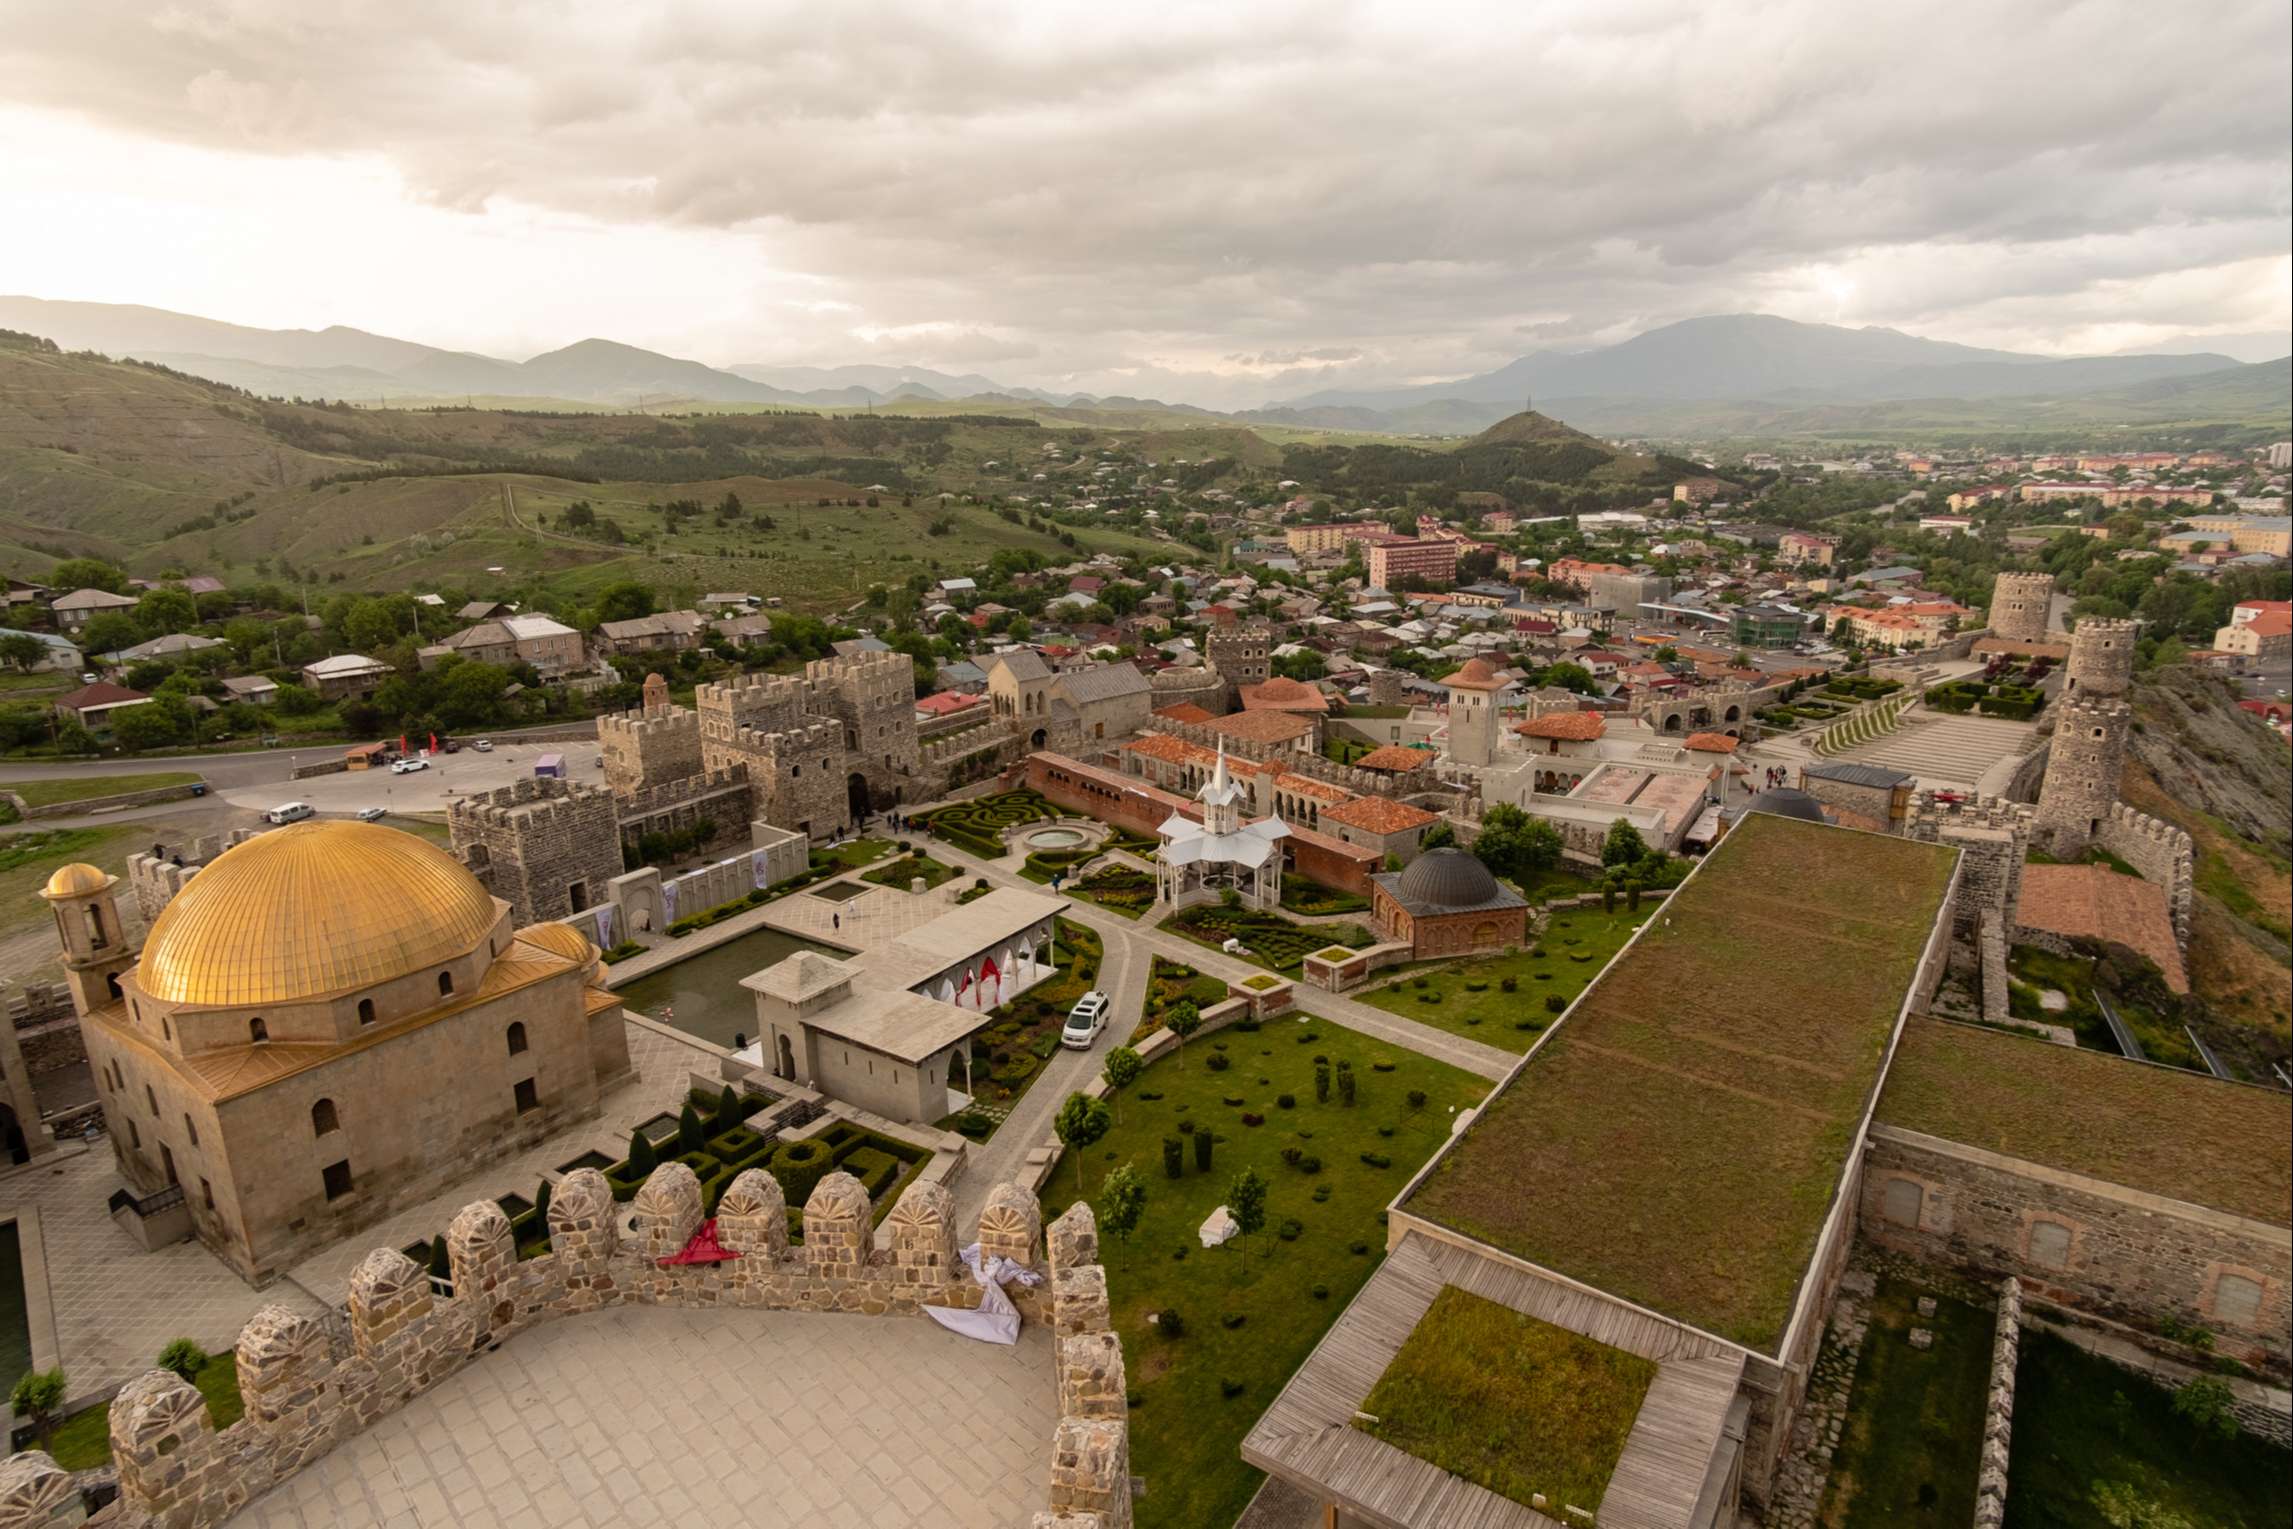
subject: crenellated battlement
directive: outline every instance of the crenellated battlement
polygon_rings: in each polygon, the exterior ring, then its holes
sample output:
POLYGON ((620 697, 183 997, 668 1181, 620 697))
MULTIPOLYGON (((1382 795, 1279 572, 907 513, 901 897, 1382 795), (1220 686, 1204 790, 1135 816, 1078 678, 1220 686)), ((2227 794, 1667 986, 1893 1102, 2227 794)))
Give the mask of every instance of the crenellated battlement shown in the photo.
POLYGON ((2073 630, 2065 677, 2065 699, 2123 695, 2130 685, 2140 626, 2135 620, 2083 618, 2073 630))
POLYGON ((145 923, 149 924, 203 867, 225 851, 253 837, 263 829, 235 829, 226 834, 200 837, 181 847, 156 846, 160 853, 138 851, 126 857, 126 879, 145 923))
POLYGON ((2047 637, 2050 627, 2051 604, 2054 591, 2054 577, 2048 573, 2002 572, 1996 576, 1987 622, 1990 630, 2001 639, 2018 642, 2040 642, 2047 637))
POLYGON ((593 786, 556 779, 540 777, 517 780, 509 785, 449 801, 447 810, 449 827, 466 827, 473 831, 524 824, 536 827, 575 820, 589 823, 602 803, 610 811, 611 793, 593 786))
MULTIPOLYGON (((793 1246, 783 1187, 769 1173, 751 1168, 733 1179, 716 1205, 716 1240, 732 1257, 723 1263, 663 1266, 689 1243, 703 1222, 704 1194, 689 1166, 672 1162, 657 1167, 632 1202, 628 1237, 604 1176, 590 1168, 565 1174, 549 1203, 549 1252, 521 1261, 509 1219, 489 1200, 465 1206, 445 1235, 452 1279, 443 1291, 401 1251, 377 1248, 351 1274, 344 1328, 283 1305, 264 1306, 240 1333, 235 1356, 245 1417, 218 1433, 198 1390, 167 1370, 152 1370, 122 1389, 110 1408, 110 1432, 121 1492, 111 1523, 128 1528, 206 1529, 483 1356, 496 1343, 544 1322, 625 1304, 915 1316, 924 1305, 977 1308, 982 1291, 960 1259, 949 1189, 920 1179, 903 1193, 887 1220, 888 1248, 875 1248, 869 1197, 856 1179, 839 1171, 820 1179, 801 1210, 801 1246, 793 1246)), ((1045 1461, 1050 1512, 1036 1518, 1082 1529, 1126 1529, 1132 1524, 1124 1357, 1110 1317, 1090 1207, 1079 1203, 1051 1229, 1049 1268, 1043 1269, 1041 1213, 1033 1196, 1006 1183, 992 1190, 976 1231, 983 1255, 1007 1257, 1036 1272, 1037 1284, 1007 1289, 1025 1320, 1054 1322, 1059 1337, 1055 1379, 1059 1419, 1045 1461)), ((77 1494, 47 1455, 32 1451, 9 1462, 0 1496, 0 1529, 46 1529, 53 1509, 77 1494)), ((885 1397, 886 1407, 917 1405, 912 1397, 885 1397)))
POLYGON ((2178 827, 2119 802, 2111 806, 2092 842, 2134 868, 2142 877, 2164 889, 2178 945, 2187 954, 2194 903, 2195 854, 2193 837, 2178 827))

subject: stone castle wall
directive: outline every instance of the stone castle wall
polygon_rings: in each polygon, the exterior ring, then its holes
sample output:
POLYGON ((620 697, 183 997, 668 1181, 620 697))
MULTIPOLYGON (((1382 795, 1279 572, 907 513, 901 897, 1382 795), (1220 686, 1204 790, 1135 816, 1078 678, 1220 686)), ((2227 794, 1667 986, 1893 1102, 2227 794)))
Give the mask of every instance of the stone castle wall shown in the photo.
MULTIPOLYGON (((889 1249, 874 1250, 869 1199, 857 1180, 839 1171, 822 1179, 803 1208, 802 1247, 791 1248, 784 1195, 770 1174, 750 1169, 724 1191, 715 1222, 720 1245, 742 1255, 726 1263, 663 1268, 657 1261, 683 1248, 702 1222, 701 1186, 687 1166, 671 1162, 656 1169, 631 1205, 635 1232, 625 1242, 616 1227, 621 1213, 596 1170, 568 1173, 549 1206, 550 1254, 520 1262, 507 1216, 487 1200, 465 1207, 447 1231, 453 1294, 437 1295, 427 1273, 393 1248, 373 1251, 350 1276, 346 1330, 280 1304, 263 1307, 242 1331, 235 1353, 245 1417, 217 1433, 200 1392, 168 1371, 152 1370, 122 1389, 110 1407, 110 1433, 121 1497, 105 1521, 122 1529, 207 1529, 517 1333, 550 1320, 629 1303, 914 1316, 924 1304, 976 1308, 981 1291, 959 1258, 949 1190, 919 1181, 904 1193, 888 1218, 889 1249)), ((1048 1511, 1033 1522, 1063 1529, 1127 1529, 1132 1524, 1125 1373, 1089 1207, 1079 1204, 1049 1229, 1048 1280, 1039 1288, 1009 1290, 1025 1317, 1054 1324, 1059 1418, 1048 1452, 1048 1511)), ((44 1453, 16 1456, 0 1480, 0 1529, 44 1529, 77 1503, 77 1489, 44 1453)), ((1044 1234, 1035 1197, 1006 1183, 992 1191, 976 1231, 982 1252, 1041 1270, 1044 1234)), ((960 1408, 960 1397, 925 1404, 960 1408)))
POLYGON ((1982 1450, 1973 1523, 1976 1529, 1999 1529, 2004 1521, 2022 1303, 2020 1282, 2010 1276, 2000 1282, 1991 1368, 1986 1393, 1982 1450))
POLYGON ((2050 605, 2054 587, 2052 574, 2004 572, 1997 576, 1988 616, 1988 627, 1996 637, 2017 642, 2043 642, 2048 635, 2050 605))
POLYGON ((2122 697, 2130 686, 2140 624, 2134 621, 2088 617, 2081 620, 2073 632, 2065 677, 2064 696, 2122 697))
POLYGON ((2282 1371, 2289 1355, 2288 1281, 2293 1278, 2293 1236, 2285 1229, 1884 1125, 1873 1125, 1858 1213, 1863 1234, 1879 1245, 1989 1279, 2014 1276, 2032 1296, 2147 1328, 2169 1319, 2215 1332, 2218 1351, 2282 1371), (2259 1303, 2249 1320, 2235 1321, 2235 1298, 2224 1281, 2245 1281, 2260 1288, 2259 1303))
POLYGON ((1965 851, 1959 894, 1953 911, 1955 939, 1973 941, 1986 911, 1997 914, 2005 927, 2013 927, 2031 832, 2031 809, 1998 798, 1985 796, 1952 801, 1939 800, 1933 793, 1923 792, 1912 797, 1904 823, 1903 836, 1924 842, 1951 844, 1965 851))
POLYGON ((630 796, 642 790, 702 773, 701 729, 698 715, 690 709, 664 706, 656 709, 603 716, 596 721, 597 736, 607 786, 618 796, 630 796))
POLYGON ((451 849, 494 894, 510 902, 516 927, 560 919, 606 900, 610 882, 623 871, 615 796, 607 790, 557 779, 532 778, 449 802, 448 819, 451 849))
POLYGON ((224 835, 202 836, 180 846, 158 846, 162 853, 137 852, 128 856, 126 880, 147 926, 199 870, 226 850, 255 836, 261 829, 235 829, 224 835))
POLYGON ((2131 865, 2145 880, 2164 888, 2178 946, 2187 954, 2194 894, 2194 845, 2189 833, 2119 802, 2112 804, 2093 843, 2131 865))
POLYGON ((1271 675, 1272 631, 1266 623, 1252 622, 1210 632, 1204 641, 1206 661, 1238 695, 1240 687, 1264 684, 1271 675))

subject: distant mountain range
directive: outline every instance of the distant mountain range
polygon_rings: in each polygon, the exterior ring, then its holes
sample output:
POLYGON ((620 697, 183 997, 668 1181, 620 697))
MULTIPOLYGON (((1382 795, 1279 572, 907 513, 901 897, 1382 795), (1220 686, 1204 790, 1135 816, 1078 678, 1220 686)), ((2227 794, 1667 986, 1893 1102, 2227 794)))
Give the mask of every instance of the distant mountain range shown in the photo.
POLYGON ((0 327, 46 336, 62 346, 151 361, 263 394, 369 402, 475 398, 621 407, 640 405, 778 405, 838 409, 913 402, 1131 415, 1156 411, 1261 425, 1406 434, 1472 434, 1534 402, 1538 411, 1612 434, 1742 432, 1819 419, 1825 429, 1851 428, 1857 414, 1878 422, 1979 413, 1950 406, 1990 400, 2002 421, 2038 418, 2059 404, 2131 423, 2205 405, 2240 419, 2276 407, 2286 363, 2249 366, 2215 352, 2062 359, 1934 341, 1883 328, 1845 328, 1753 314, 1690 318, 1596 351, 1535 353, 1478 376, 1405 387, 1326 390, 1232 414, 1151 400, 1056 393, 919 367, 852 365, 829 368, 741 364, 722 369, 596 337, 520 362, 433 347, 341 326, 317 330, 264 330, 139 306, 0 297, 0 327))

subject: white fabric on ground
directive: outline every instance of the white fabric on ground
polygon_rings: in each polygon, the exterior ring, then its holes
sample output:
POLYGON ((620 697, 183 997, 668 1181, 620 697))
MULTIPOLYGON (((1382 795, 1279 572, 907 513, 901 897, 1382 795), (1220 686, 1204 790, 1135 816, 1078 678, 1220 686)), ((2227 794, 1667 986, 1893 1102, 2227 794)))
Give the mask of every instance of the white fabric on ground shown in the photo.
POLYGON ((1221 1205, 1203 1222, 1198 1234, 1204 1248, 1218 1247, 1238 1234, 1239 1227, 1225 1205, 1221 1205))
POLYGON ((1001 1286, 1015 1282, 1028 1288, 1041 1283, 1042 1275, 998 1254, 982 1268, 981 1249, 976 1242, 964 1248, 960 1255, 982 1289, 980 1306, 975 1310, 925 1305, 924 1312, 949 1330, 984 1341, 1010 1345, 1015 1343, 1021 1326, 1020 1315, 1001 1286))

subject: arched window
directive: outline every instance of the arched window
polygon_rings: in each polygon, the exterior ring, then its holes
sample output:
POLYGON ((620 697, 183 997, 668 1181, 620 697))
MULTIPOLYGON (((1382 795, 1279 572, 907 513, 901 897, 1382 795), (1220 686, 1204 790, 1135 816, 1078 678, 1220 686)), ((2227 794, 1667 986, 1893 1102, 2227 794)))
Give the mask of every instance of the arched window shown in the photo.
POLYGON ((376 1021, 376 1008, 373 998, 365 998, 360 1000, 357 1006, 357 1017, 360 1025, 370 1025, 376 1021))
POLYGON ((249 1025, 250 1040, 254 1043, 264 1043, 269 1039, 266 1023, 261 1017, 250 1018, 249 1025))
POLYGON ((92 949, 102 949, 107 945, 108 940, 100 909, 95 904, 85 906, 84 911, 89 943, 92 949))
POLYGON ((526 1028, 522 1022, 512 1022, 508 1027, 506 1036, 508 1053, 512 1055, 522 1054, 528 1050, 528 1044, 526 1028))
POLYGON ((335 1104, 331 1099, 323 1098, 314 1103, 311 1111, 314 1134, 321 1137, 339 1129, 339 1119, 335 1104))
POLYGON ((455 991, 451 971, 441 971, 438 976, 438 991, 441 997, 450 995, 455 991))

